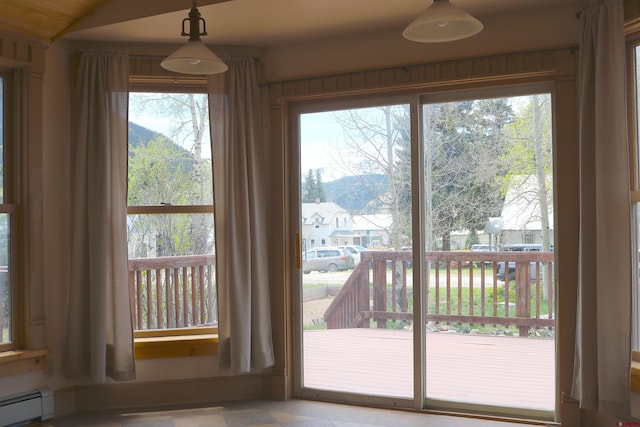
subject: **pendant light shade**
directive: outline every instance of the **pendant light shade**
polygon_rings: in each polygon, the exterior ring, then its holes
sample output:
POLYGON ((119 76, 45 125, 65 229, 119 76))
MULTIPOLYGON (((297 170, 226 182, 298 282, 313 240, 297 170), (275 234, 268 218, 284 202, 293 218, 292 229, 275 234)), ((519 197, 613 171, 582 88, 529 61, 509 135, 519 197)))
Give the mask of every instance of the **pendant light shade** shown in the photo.
POLYGON ((165 69, 179 73, 205 75, 225 72, 228 68, 226 64, 216 55, 211 50, 207 48, 201 40, 189 40, 186 44, 177 50, 161 62, 161 66, 165 69))
POLYGON ((190 37, 188 42, 161 62, 161 66, 166 69, 178 73, 204 75, 215 74, 225 72, 228 68, 226 64, 201 41, 200 36, 206 34, 206 24, 196 7, 196 1, 194 0, 193 5, 188 18, 184 19, 182 23, 182 31, 181 35, 190 37), (189 33, 185 32, 185 22, 189 22, 190 29, 189 33), (203 32, 200 31, 200 21, 203 25, 203 32))
POLYGON ((426 42, 431 43, 452 41, 467 38, 480 32, 483 28, 483 24, 478 20, 460 8, 450 3, 449 0, 435 0, 427 9, 405 28, 403 35, 406 39, 418 42, 426 42))

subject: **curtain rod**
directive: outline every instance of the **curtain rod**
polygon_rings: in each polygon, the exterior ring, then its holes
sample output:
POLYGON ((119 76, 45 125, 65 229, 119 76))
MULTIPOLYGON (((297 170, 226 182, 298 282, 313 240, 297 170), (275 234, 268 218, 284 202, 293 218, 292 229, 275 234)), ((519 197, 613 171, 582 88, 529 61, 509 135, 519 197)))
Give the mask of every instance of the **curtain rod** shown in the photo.
MULTIPOLYGON (((261 61, 261 58, 256 56, 238 54, 236 53, 226 55, 223 53, 219 53, 217 54, 223 58, 231 59, 238 58, 251 58, 257 63, 261 61)), ((129 57, 133 59, 139 58, 142 59, 156 59, 161 60, 167 57, 164 55, 160 55, 138 54, 129 54, 129 57)))
MULTIPOLYGON (((333 78, 346 77, 365 73, 391 71, 397 70, 398 71, 409 72, 410 68, 423 66, 433 64, 452 62, 472 60, 484 58, 490 58, 498 56, 505 56, 500 54, 475 57, 462 58, 422 63, 418 63, 373 69, 369 69, 331 74, 317 76, 303 77, 291 79, 287 79, 276 81, 265 81, 258 84, 259 87, 265 87, 270 88, 274 85, 282 85, 329 78, 333 78)), ((512 53, 543 52, 565 50, 575 51, 580 48, 577 46, 570 46, 562 48, 556 48, 516 52, 512 53)))

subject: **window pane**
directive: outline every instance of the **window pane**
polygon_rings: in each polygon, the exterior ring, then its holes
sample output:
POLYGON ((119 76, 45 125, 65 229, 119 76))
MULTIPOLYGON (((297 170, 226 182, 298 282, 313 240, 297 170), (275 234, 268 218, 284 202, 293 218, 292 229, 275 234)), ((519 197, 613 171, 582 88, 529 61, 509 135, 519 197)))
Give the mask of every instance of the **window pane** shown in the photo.
POLYGON ((5 124, 4 125, 5 117, 4 106, 5 102, 4 98, 5 88, 5 83, 4 78, 0 77, 0 117, 2 117, 2 120, 0 120, 0 203, 5 203, 4 196, 5 192, 4 187, 4 146, 5 124))
MULTIPOLYGON (((4 213, 0 215, 0 344, 5 344, 13 342, 12 329, 12 316, 13 298, 9 271, 10 249, 10 217, 8 213, 4 213)), ((4 204, 5 200, 4 175, 5 129, 5 78, 0 76, 0 119, 0 160, 0 203, 4 204)))
POLYGON ((425 241, 429 250, 442 251, 438 256, 427 255, 428 267, 426 299, 426 369, 426 397, 431 401, 457 402, 461 407, 468 404, 550 411, 555 408, 555 312, 553 266, 552 100, 549 94, 504 98, 480 99, 424 105, 425 211, 425 241))
POLYGON ((212 169, 208 117, 208 103, 206 94, 134 93, 130 93, 129 128, 129 187, 128 202, 129 206, 189 205, 212 204, 212 169))
POLYGON ((11 315, 12 309, 12 294, 9 263, 10 233, 10 225, 9 214, 0 214, 0 344, 4 344, 12 342, 12 319, 11 315))
POLYGON ((177 214, 155 215, 128 215, 128 230, 129 258, 144 258, 169 257, 208 254, 214 254, 214 237, 213 214, 177 214))
MULTIPOLYGON (((640 304, 640 267, 640 204, 634 203, 632 206, 632 220, 636 225, 635 244, 633 250, 632 259, 637 266, 637 273, 633 279, 633 286, 634 292, 632 300, 633 304, 633 317, 632 348, 636 351, 640 351, 640 312, 639 308, 640 304)), ((635 151, 636 155, 635 162, 635 173, 637 181, 631 189, 632 200, 637 200, 640 193, 640 142, 638 138, 640 135, 640 46, 635 46, 633 52, 634 56, 635 88, 636 115, 635 119, 636 133, 636 140, 631 143, 635 145, 635 151)))
POLYGON ((394 104, 352 109, 300 114, 300 132, 301 196, 300 213, 302 266, 302 369, 303 387, 341 392, 403 398, 413 398, 413 333, 411 329, 413 300, 411 177, 410 109, 408 104, 394 104))

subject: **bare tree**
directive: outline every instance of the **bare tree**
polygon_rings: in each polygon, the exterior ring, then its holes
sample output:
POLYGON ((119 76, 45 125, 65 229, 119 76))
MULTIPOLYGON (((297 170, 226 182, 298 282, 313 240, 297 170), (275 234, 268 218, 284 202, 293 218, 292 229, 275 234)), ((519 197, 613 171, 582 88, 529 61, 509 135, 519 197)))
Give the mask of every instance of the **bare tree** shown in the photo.
MULTIPOLYGON (((370 108, 347 110, 336 112, 334 117, 344 131, 344 141, 339 143, 336 152, 337 161, 347 174, 360 177, 373 174, 381 174, 385 176, 388 183, 385 193, 370 187, 371 193, 376 195, 375 199, 368 204, 367 209, 368 213, 387 213, 392 217, 391 225, 387 230, 389 237, 389 246, 400 247, 410 242, 410 224, 404 219, 411 209, 404 211, 399 194, 399 189, 402 184, 399 180, 396 159, 397 152, 407 146, 409 118, 408 120, 408 105, 390 105, 370 108)), ((361 179, 361 186, 371 187, 371 180, 361 179)))

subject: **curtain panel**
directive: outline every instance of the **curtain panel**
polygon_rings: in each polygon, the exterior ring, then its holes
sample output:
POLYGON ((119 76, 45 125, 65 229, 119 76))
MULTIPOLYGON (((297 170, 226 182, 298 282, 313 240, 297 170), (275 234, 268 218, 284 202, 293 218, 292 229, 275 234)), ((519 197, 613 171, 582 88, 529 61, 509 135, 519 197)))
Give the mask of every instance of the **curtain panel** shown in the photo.
POLYGON ((73 136, 72 180, 73 184, 71 277, 67 303, 67 325, 64 364, 64 373, 68 378, 103 383, 107 376, 115 380, 130 380, 135 378, 132 322, 128 286, 128 265, 126 225, 127 191, 127 159, 128 53, 88 51, 81 53, 73 84, 74 93, 72 98, 73 136))
POLYGON ((267 232, 266 179, 263 169, 263 150, 260 114, 261 107, 254 58, 231 58, 224 60, 230 68, 226 73, 210 77, 208 82, 214 186, 216 253, 219 325, 219 367, 234 373, 247 373, 254 369, 263 369, 273 365, 274 359, 271 324, 267 232))
POLYGON ((581 408, 617 416, 628 416, 630 411, 629 377, 631 300, 631 233, 627 128, 626 122, 625 51, 623 4, 621 0, 594 1, 582 14, 583 30, 581 47, 579 100, 580 118, 580 205, 577 320, 574 371, 573 397, 579 400, 581 408))

